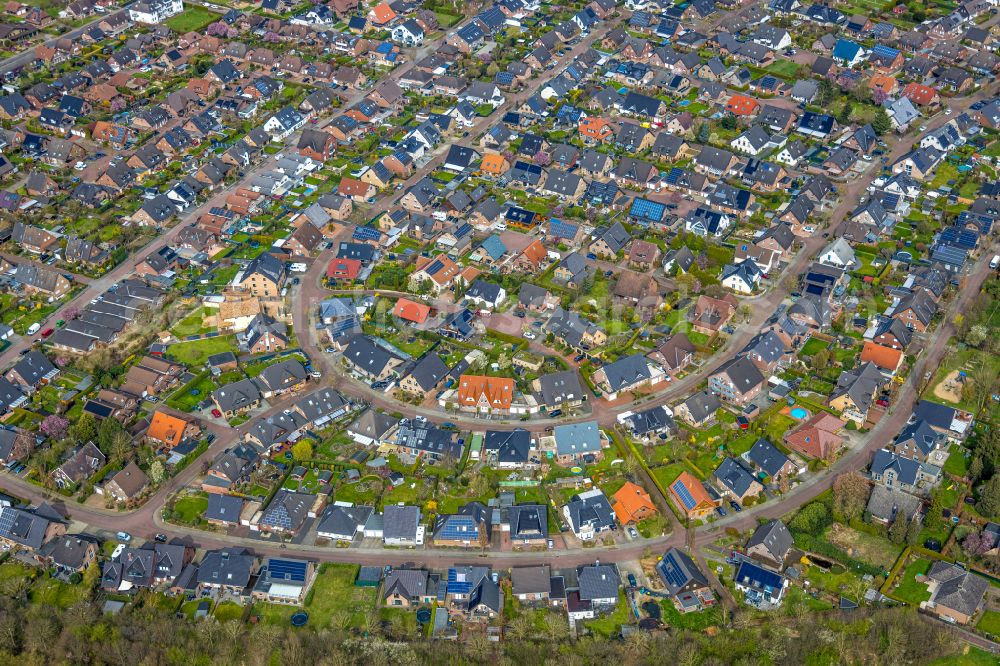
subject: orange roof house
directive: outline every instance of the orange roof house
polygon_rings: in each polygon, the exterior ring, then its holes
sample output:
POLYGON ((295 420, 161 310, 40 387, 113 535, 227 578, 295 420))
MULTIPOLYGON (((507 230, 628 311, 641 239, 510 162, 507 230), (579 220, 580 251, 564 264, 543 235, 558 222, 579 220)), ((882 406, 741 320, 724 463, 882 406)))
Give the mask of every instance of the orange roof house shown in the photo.
POLYGON ((758 112, 760 105, 755 99, 744 95, 735 94, 727 101, 725 110, 734 115, 739 116, 752 116, 758 112))
POLYGON ((880 89, 885 93, 890 95, 895 93, 898 88, 899 82, 895 77, 883 74, 874 74, 869 81, 868 86, 871 90, 880 89))
POLYGON ((911 102, 919 106, 925 106, 933 104, 939 100, 938 93, 936 90, 928 86, 914 82, 908 84, 903 88, 902 95, 910 99, 911 102))
POLYGON ((583 140, 593 142, 603 142, 611 138, 615 133, 614 128, 608 120, 600 117, 587 117, 581 119, 578 126, 578 130, 583 140))
POLYGON ((515 267, 520 270, 534 272, 540 270, 546 260, 548 255, 547 251, 541 241, 536 239, 524 249, 515 261, 515 267))
POLYGON ((404 320, 419 324, 424 323, 428 318, 430 311, 430 306, 400 297, 393 310, 394 315, 404 320))
POLYGON ((480 172, 498 176, 507 172, 510 167, 510 163, 503 155, 494 153, 486 153, 483 157, 480 167, 480 172))
POLYGON ((371 10, 368 15, 368 19, 372 22, 378 25, 384 25, 395 19, 397 15, 387 3, 383 2, 371 10))
POLYGON ((861 356, 861 363, 871 362, 881 369, 885 370, 894 374, 900 366, 904 357, 904 352, 900 349, 895 349, 881 345, 870 340, 865 342, 861 356))
POLYGON ((360 260, 348 258, 334 258, 328 265, 326 276, 328 280, 352 282, 358 278, 362 268, 362 263, 360 260))
POLYGON ((377 188, 373 185, 354 178, 345 176, 343 177, 338 185, 338 193, 342 196, 348 197, 355 201, 362 202, 374 196, 377 192, 377 188))
POLYGON ((669 493, 676 506, 690 519, 699 519, 709 517, 721 501, 713 500, 701 482, 689 472, 683 471, 669 487, 669 493))
POLYGON ((784 442, 789 448, 802 454, 813 458, 830 459, 843 443, 844 439, 839 433, 847 423, 842 420, 826 412, 821 411, 814 414, 799 427, 785 435, 784 442))
POLYGON ((509 378, 493 377, 470 375, 461 375, 459 382, 457 397, 460 407, 482 411, 499 410, 509 410, 513 398, 514 380, 509 378))
POLYGON ((628 480, 612 497, 615 501, 613 508, 619 520, 623 525, 636 523, 656 513, 656 508, 647 492, 642 487, 628 480))
POLYGON ((175 447, 181 443, 187 429, 191 424, 183 419, 166 413, 162 411, 155 411, 146 434, 147 438, 171 448, 175 447))

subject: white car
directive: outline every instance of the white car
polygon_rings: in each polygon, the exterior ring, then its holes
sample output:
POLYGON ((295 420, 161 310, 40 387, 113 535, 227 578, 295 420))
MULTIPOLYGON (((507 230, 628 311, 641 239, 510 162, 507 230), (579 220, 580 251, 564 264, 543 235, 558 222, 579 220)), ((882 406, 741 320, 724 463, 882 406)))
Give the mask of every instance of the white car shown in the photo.
POLYGON ((522 334, 525 339, 532 340, 536 339, 537 335, 531 331, 527 331, 522 334))
POLYGON ((944 114, 947 115, 951 115, 952 111, 949 107, 944 110, 944 114))
POLYGON ((922 125, 919 127, 919 131, 922 132, 926 131, 927 130, 927 126, 926 125, 922 125))

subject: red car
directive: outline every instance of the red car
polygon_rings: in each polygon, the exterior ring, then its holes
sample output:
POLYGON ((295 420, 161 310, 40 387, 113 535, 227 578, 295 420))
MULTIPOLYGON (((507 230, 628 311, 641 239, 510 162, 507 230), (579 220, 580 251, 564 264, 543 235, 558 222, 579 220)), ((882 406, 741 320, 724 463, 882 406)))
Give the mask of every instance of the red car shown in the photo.
POLYGON ((54 333, 54 329, 52 328, 48 328, 42 332, 41 335, 42 338, 45 339, 52 335, 54 333))
POLYGON ((212 416, 216 418, 221 418, 222 416, 222 412, 221 414, 220 410, 212 408, 211 412, 212 416))

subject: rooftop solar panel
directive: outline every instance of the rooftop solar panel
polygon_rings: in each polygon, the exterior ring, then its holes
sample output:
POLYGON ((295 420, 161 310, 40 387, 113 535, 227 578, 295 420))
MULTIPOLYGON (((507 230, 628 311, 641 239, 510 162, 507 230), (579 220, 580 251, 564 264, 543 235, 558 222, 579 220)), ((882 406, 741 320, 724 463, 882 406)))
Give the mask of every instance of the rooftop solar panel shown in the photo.
POLYGON ((674 492, 678 495, 685 507, 685 508, 689 510, 695 507, 696 503, 686 486, 678 479, 673 485, 674 492))

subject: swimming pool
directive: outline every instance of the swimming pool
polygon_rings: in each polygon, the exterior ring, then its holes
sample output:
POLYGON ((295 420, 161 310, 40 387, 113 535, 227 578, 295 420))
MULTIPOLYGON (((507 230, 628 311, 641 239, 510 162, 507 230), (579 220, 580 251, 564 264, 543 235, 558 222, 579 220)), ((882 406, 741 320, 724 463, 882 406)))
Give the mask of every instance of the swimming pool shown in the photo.
POLYGON ((792 408, 789 412, 790 416, 798 420, 805 419, 808 415, 808 411, 801 407, 796 406, 792 408))

